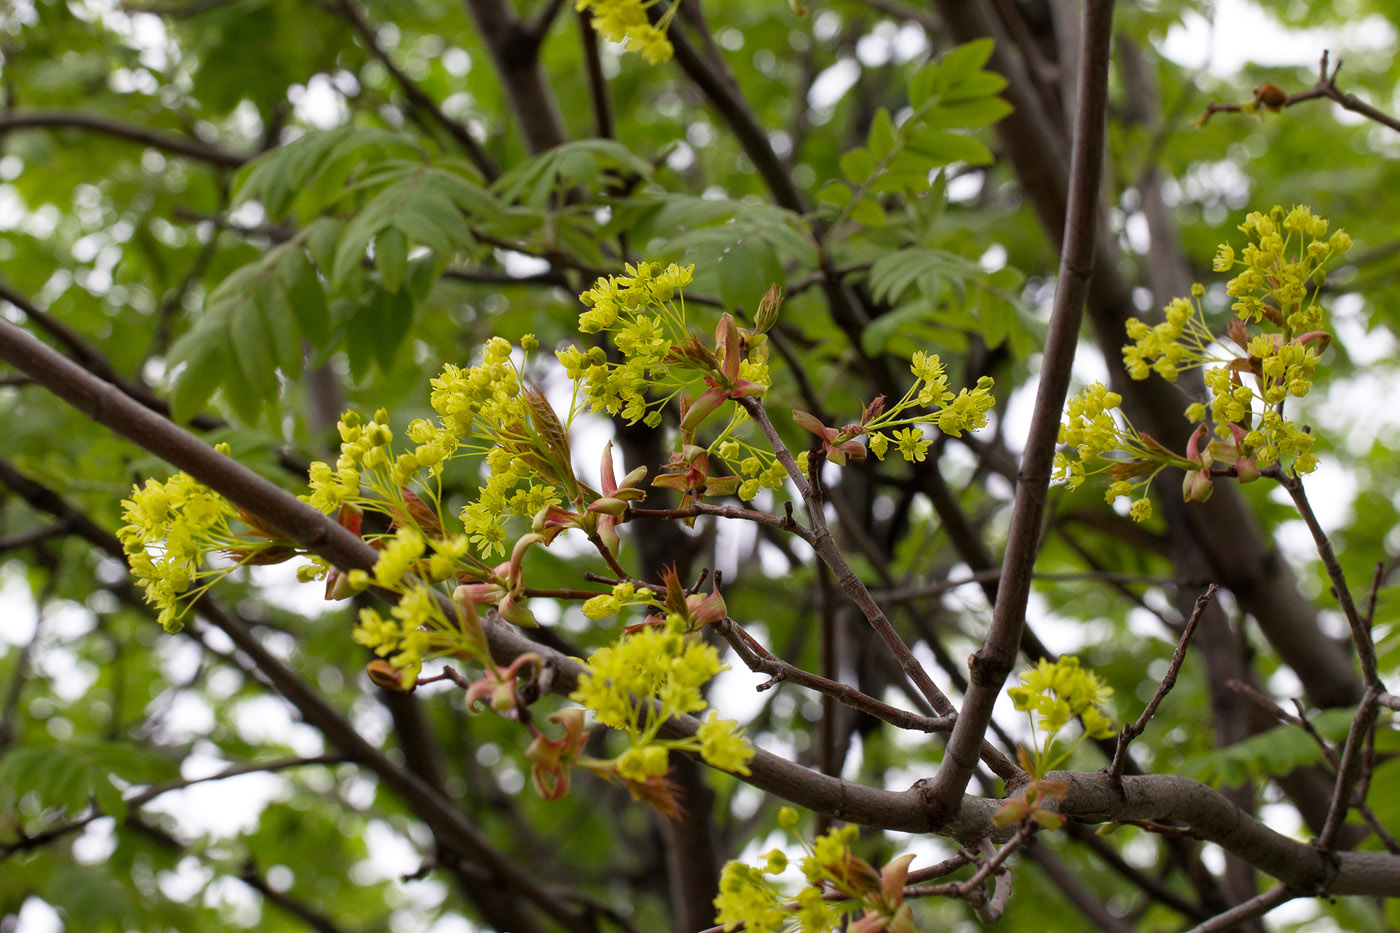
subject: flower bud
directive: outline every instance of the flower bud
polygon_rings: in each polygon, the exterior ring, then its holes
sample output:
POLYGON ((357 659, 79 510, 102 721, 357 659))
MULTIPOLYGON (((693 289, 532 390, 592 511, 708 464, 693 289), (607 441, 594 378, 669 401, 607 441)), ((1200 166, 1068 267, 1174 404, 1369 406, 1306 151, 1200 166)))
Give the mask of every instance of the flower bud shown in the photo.
POLYGON ((754 319, 754 334, 764 334, 775 325, 784 299, 784 289, 774 282, 769 288, 761 300, 754 319))

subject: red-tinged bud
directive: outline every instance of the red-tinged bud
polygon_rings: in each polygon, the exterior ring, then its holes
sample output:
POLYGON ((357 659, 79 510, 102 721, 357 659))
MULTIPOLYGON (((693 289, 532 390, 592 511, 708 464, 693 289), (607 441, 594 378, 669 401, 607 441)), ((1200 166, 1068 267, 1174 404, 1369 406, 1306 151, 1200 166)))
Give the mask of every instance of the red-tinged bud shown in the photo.
POLYGON ((424 500, 407 487, 401 487, 400 491, 404 498, 406 516, 395 513, 394 526, 414 526, 430 539, 438 540, 444 537, 443 527, 435 511, 428 506, 424 500))
POLYGON ((645 466, 639 466, 627 474, 618 486, 614 493, 624 490, 638 488, 646 477, 649 469, 645 466))
POLYGON ((506 595, 507 591, 504 587, 494 583, 476 583, 458 586, 454 592, 453 599, 459 606, 472 605, 470 606, 494 605, 506 595))
POLYGON ((523 536, 517 540, 512 550, 511 558, 505 569, 506 582, 512 591, 517 590, 521 584, 523 570, 522 568, 524 555, 533 545, 545 542, 545 536, 539 533, 532 532, 523 536))
POLYGON ((497 611, 504 620, 519 627, 526 628, 538 627, 538 623, 530 610, 525 607, 523 599, 519 599, 508 593, 497 605, 497 611))
POLYGON ((911 904, 903 903, 897 909, 887 928, 887 933, 916 933, 917 929, 911 904))
POLYGON ((690 405, 683 415, 681 425, 683 436, 688 438, 692 437, 699 426, 729 398, 729 390, 717 387, 709 389, 690 405))
POLYGON ((732 316, 727 311, 721 317, 716 329, 716 352, 723 351, 722 372, 728 384, 732 386, 738 379, 740 362, 739 333, 732 316))
POLYGON ((728 393, 728 398, 735 399, 747 397, 760 397, 768 390, 763 385, 749 380, 737 379, 728 393))
POLYGON ((283 538, 284 537, 267 525, 256 515, 240 507, 236 509, 239 519, 247 525, 253 535, 271 539, 283 538))
POLYGON ((1271 82, 1265 82, 1254 90, 1254 104, 1264 106, 1272 111, 1277 112, 1287 103, 1288 95, 1281 87, 1271 82))
POLYGON ((993 824, 998 827, 1006 827, 1019 822, 1031 814, 1032 809, 1023 797, 1007 799, 992 817, 993 824))
POLYGON ((611 516, 605 516, 598 522, 597 534, 603 545, 616 560, 620 555, 622 544, 622 540, 616 529, 617 519, 611 516))
POLYGON ((617 489, 612 452, 612 442, 608 441, 605 445, 601 459, 600 471, 602 492, 606 495, 610 494, 617 489))
POLYGON ((361 570, 344 573, 337 568, 333 568, 327 576, 326 595, 326 600, 341 600, 349 598, 367 589, 371 579, 365 571, 361 570))
POLYGON ((1203 502, 1209 499, 1213 491, 1213 481, 1208 469, 1204 469, 1197 471, 1187 471, 1183 483, 1183 501, 1192 501, 1203 502))
POLYGON ((373 683, 383 688, 399 692, 410 692, 416 687, 416 679, 410 676, 407 672, 395 667, 386 660, 378 659, 368 663, 366 667, 366 673, 373 683))
POLYGON ((491 693, 489 704, 492 710, 501 715, 505 715, 513 711, 517 706, 513 681, 498 683, 491 693))
POLYGON ((1306 345, 1310 343, 1318 343, 1318 353, 1321 354, 1330 344, 1332 337, 1330 333, 1322 331, 1314 331, 1300 335, 1291 342, 1302 345, 1306 345))
POLYGON ((885 901, 890 904, 900 904, 903 898, 903 891, 910 863, 915 859, 915 854, 906 854, 895 859, 885 865, 881 872, 881 892, 885 901))
POLYGON ((687 613, 693 621, 693 628, 698 628, 721 621, 727 614, 727 608, 720 591, 716 589, 706 596, 693 595, 686 598, 687 613))
POLYGON ((847 928, 848 933, 887 933, 889 920, 886 916, 872 909, 868 909, 866 914, 861 918, 850 923, 847 928))
POLYGON ((841 443, 837 448, 847 457, 854 460, 861 460, 866 458, 867 454, 866 448, 860 441, 852 439, 841 443))
POLYGON ((363 536, 361 531, 363 516, 362 510, 354 504, 346 503, 339 510, 337 516, 337 522, 357 536, 363 536))
POLYGON ((1202 454, 1201 443, 1208 434, 1204 422, 1196 428, 1188 440, 1186 448, 1186 459, 1200 464, 1207 469, 1211 466, 1209 448, 1207 444, 1205 454, 1202 454))
POLYGON ((741 483, 741 478, 737 476, 726 476, 708 478, 703 488, 703 493, 707 497, 734 495, 737 491, 741 483))
POLYGON ((273 565, 282 563, 298 555, 299 551, 295 547, 275 545, 270 547, 254 548, 231 548, 223 549, 223 555, 237 562, 241 565, 273 565))
POLYGON ((836 435, 835 429, 828 427, 813 415, 801 410, 793 410, 791 414, 794 422, 810 432, 824 439, 833 439, 836 435))
POLYGON ((587 510, 592 513, 608 515, 618 519, 627 512, 628 503, 621 499, 610 496, 606 496, 595 500, 588 505, 587 510))
POLYGON ((760 301, 759 305, 754 317, 754 326, 753 330, 756 335, 766 333, 775 325, 785 297, 783 287, 773 282, 760 301))

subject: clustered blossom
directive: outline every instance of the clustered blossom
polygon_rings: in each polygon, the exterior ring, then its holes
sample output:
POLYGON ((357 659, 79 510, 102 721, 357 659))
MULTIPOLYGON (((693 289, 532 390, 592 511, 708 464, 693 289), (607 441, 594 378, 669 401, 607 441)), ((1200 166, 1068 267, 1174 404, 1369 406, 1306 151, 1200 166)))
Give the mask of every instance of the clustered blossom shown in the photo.
POLYGON ((584 334, 608 333, 622 360, 611 364, 604 349, 596 346, 584 351, 573 345, 556 353, 568 377, 577 382, 589 409, 655 427, 660 424, 662 407, 681 396, 683 408, 697 408, 693 421, 710 414, 725 399, 710 391, 727 381, 725 398, 759 394, 771 383, 767 368, 767 349, 760 335, 741 333, 727 317, 722 319, 714 351, 702 346, 687 325, 682 289, 691 283, 694 267, 641 262, 625 266, 625 275, 601 278, 579 297, 587 309, 579 316, 579 330, 584 334), (702 410, 696 407, 708 395, 715 403, 702 410))
POLYGON ((238 514, 226 500, 182 471, 163 483, 148 478, 144 486, 134 487, 130 498, 122 502, 122 518, 127 524, 117 532, 135 578, 144 591, 146 601, 157 608, 159 621, 168 632, 180 631, 183 615, 195 598, 225 572, 204 570, 203 555, 222 548, 247 547, 248 541, 236 537, 227 523, 238 514), (194 594, 188 593, 200 579, 210 577, 194 594))
POLYGON ((581 12, 591 12, 593 28, 609 41, 626 44, 626 49, 639 53, 650 64, 659 64, 672 58, 673 48, 665 32, 670 20, 674 15, 677 4, 673 3, 655 26, 649 23, 646 10, 658 0, 576 0, 575 8, 581 12))
POLYGON ((415 585, 402 595, 387 620, 371 607, 359 611, 357 626, 353 634, 354 640, 370 649, 379 657, 384 658, 410 682, 417 678, 425 659, 437 652, 451 650, 455 642, 451 636, 452 630, 431 589, 423 585, 415 585))
POLYGON ((1119 409, 1123 398, 1100 383, 1094 383, 1066 403, 1066 418, 1059 428, 1059 442, 1070 450, 1057 452, 1054 463, 1055 476, 1073 490, 1083 483, 1087 476, 1107 472, 1113 480, 1105 494, 1108 502, 1138 493, 1130 508, 1132 519, 1141 522, 1151 517, 1152 507, 1146 493, 1154 477, 1167 466, 1192 467, 1190 460, 1175 455, 1150 437, 1137 431, 1119 409))
POLYGON ((1081 666, 1077 656, 1063 656, 1053 663, 1042 657, 1034 668, 1020 675, 1021 684, 1007 690, 1016 709, 1026 712, 1033 732, 1037 736, 1032 773, 1039 778, 1067 758, 1084 737, 1107 738, 1114 733, 1113 720, 1102 708, 1114 692, 1097 675, 1081 666), (1055 736, 1076 716, 1083 724, 1083 733, 1069 749, 1058 755, 1054 755, 1055 736))
POLYGON ((842 915, 863 907, 864 914, 845 928, 856 933, 915 933, 912 905, 904 901, 905 880, 914 855, 903 855, 891 861, 880 871, 851 852, 860 830, 853 823, 832 829, 808 843, 796 831, 797 811, 786 807, 779 812, 779 825, 795 837, 806 853, 799 865, 807 884, 795 897, 787 897, 772 878, 786 871, 790 860, 784 850, 775 848, 765 853, 759 866, 731 860, 723 868, 715 904, 718 922, 727 932, 742 926, 752 933, 775 933, 786 928, 800 933, 823 933, 842 928, 842 915))
POLYGON ((595 651, 586 664, 575 692, 569 697, 590 710, 601 724, 626 733, 631 743, 618 762, 619 774, 635 783, 666 775, 669 750, 697 750, 709 764, 740 774, 748 774, 747 763, 754 753, 733 721, 719 719, 713 711, 696 736, 679 740, 658 739, 659 726, 670 717, 702 710, 707 705, 700 688, 725 668, 713 647, 686 633, 686 620, 673 612, 661 625, 643 625, 611 645, 595 651))
MULTIPOLYGON (((1157 464, 1145 481, 1115 474, 1114 489, 1123 492, 1146 485, 1163 465, 1181 466, 1186 472, 1182 495, 1190 501, 1209 498, 1216 475, 1232 475, 1244 483, 1256 478, 1276 463, 1303 475, 1317 468, 1314 439, 1304 426, 1284 415, 1286 401, 1307 396, 1321 355, 1330 342, 1318 293, 1326 278, 1326 264, 1351 249, 1351 237, 1340 229, 1328 235, 1329 222, 1302 205, 1287 211, 1277 206, 1268 213, 1252 212, 1238 228, 1251 238, 1238 256, 1230 243, 1219 246, 1212 267, 1218 272, 1238 270, 1226 287, 1236 316, 1225 335, 1238 349, 1232 351, 1208 329, 1200 302, 1205 288, 1194 285, 1191 299, 1177 298, 1166 307, 1163 322, 1154 326, 1130 318, 1122 359, 1131 378, 1142 380, 1154 372, 1170 382, 1190 368, 1206 367, 1203 380, 1210 397, 1187 406, 1185 416, 1199 425, 1180 463, 1159 451, 1151 458, 1157 464)), ((1061 473, 1075 486, 1084 474, 1061 454, 1061 473)), ((1106 432, 1107 445, 1097 455, 1116 449, 1106 432)))
POLYGON ((986 426, 988 414, 996 402, 991 392, 995 381, 990 377, 981 377, 973 389, 962 388, 956 395, 949 388, 945 366, 938 355, 916 351, 912 357, 910 369, 916 380, 898 402, 877 412, 861 426, 869 437, 870 449, 882 460, 892 442, 905 461, 922 461, 931 442, 925 436, 924 429, 937 430, 954 437, 986 426), (918 409, 932 409, 927 414, 918 409))

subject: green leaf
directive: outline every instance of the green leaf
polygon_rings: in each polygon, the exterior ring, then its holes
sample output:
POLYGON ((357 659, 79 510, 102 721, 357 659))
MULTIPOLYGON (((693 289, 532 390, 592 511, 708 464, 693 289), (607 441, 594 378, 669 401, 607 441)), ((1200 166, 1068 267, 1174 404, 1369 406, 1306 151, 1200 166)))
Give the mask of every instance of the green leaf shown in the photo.
POLYGON ((214 326, 196 327, 188 331, 173 343, 167 362, 173 367, 184 364, 176 378, 169 398, 172 416, 177 422, 184 423, 204 409, 209 400, 224 378, 226 362, 229 358, 226 338, 226 323, 221 322, 214 326))
POLYGON ((314 269, 300 250, 289 251, 278 266, 277 275, 286 295, 287 302, 305 339, 315 347, 326 343, 330 329, 330 318, 324 291, 314 269))
POLYGON ((963 162, 973 165, 991 164, 994 155, 982 143, 971 137, 953 133, 938 131, 921 132, 909 140, 908 146, 910 150, 926 158, 935 165, 945 165, 955 162, 963 162))
POLYGON ((384 288, 390 292, 397 292, 401 288, 407 261, 408 241, 398 226, 391 226, 382 230, 375 239, 375 264, 384 288))
POLYGON ((839 163, 842 174, 853 185, 859 185, 865 182, 876 170, 875 160, 869 151, 863 148, 856 148, 844 154, 841 158, 839 163))
POLYGON ((879 107, 872 120, 868 138, 868 146, 871 156, 877 161, 886 158, 894 148, 896 140, 893 122, 887 109, 879 107))

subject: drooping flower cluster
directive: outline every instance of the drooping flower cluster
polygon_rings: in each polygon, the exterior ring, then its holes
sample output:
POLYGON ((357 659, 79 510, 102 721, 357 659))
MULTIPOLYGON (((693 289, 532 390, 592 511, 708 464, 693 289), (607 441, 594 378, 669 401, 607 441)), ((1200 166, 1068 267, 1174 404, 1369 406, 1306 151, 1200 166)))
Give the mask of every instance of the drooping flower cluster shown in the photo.
POLYGON ((626 779, 640 783, 667 774, 670 750, 698 751, 709 764, 740 774, 748 774, 747 762, 754 754, 735 722, 719 719, 714 711, 693 738, 670 740, 657 737, 661 726, 670 717, 699 711, 707 707, 700 688, 725 668, 714 648, 687 632, 688 622, 680 613, 671 613, 661 625, 644 625, 610 645, 593 652, 571 698, 593 712, 599 723, 627 734, 630 744, 617 761, 618 772, 626 779))
POLYGON ((1174 454, 1150 437, 1137 431, 1119 409, 1123 398, 1100 383, 1094 383, 1066 403, 1066 418, 1059 429, 1059 442, 1070 450, 1057 452, 1054 463, 1055 478, 1065 482, 1070 489, 1078 488, 1089 475, 1107 472, 1113 480, 1106 492, 1106 500, 1111 503, 1121 496, 1138 495, 1129 509, 1134 521, 1146 521, 1152 514, 1151 500, 1147 498, 1147 490, 1155 476, 1166 466, 1193 467, 1190 461, 1174 454))
MULTIPOLYGON (((911 366, 915 381, 898 401, 888 407, 883 396, 864 407, 860 421, 839 428, 828 426, 807 412, 793 411, 793 420, 820 440, 824 456, 833 463, 844 465, 848 459, 864 459, 867 447, 858 438, 868 436, 869 449, 882 461, 892 445, 907 462, 924 461, 931 443, 925 431, 939 431, 952 437, 984 427, 995 400, 992 391, 994 379, 982 376, 972 390, 964 388, 955 394, 949 388, 945 366, 937 355, 918 351, 913 354, 911 366)), ((806 462, 798 464, 805 472, 806 462)))
POLYGON ((420 584, 411 587, 392 608, 387 619, 373 608, 360 609, 354 640, 370 649, 378 656, 387 659, 409 684, 418 677, 424 660, 433 656, 461 650, 460 626, 450 625, 431 588, 420 584))
POLYGON ((130 498, 122 502, 124 525, 118 532, 133 573, 144 592, 146 601, 157 608, 159 621, 169 633, 181 630, 182 617, 196 597, 228 571, 205 569, 203 557, 211 551, 247 546, 247 540, 237 538, 227 523, 238 515, 227 500, 181 471, 163 483, 148 478, 143 487, 134 487, 130 498))
POLYGON ((1077 656, 1062 656, 1054 663, 1042 658, 1034 668, 1020 675, 1021 684, 1007 691, 1017 709, 1026 712, 1034 738, 1031 774, 1039 778, 1065 760, 1085 737, 1105 739, 1114 733, 1113 720, 1102 708, 1113 692, 1097 675, 1081 666, 1077 656), (1067 750, 1056 753, 1055 736, 1076 716, 1083 725, 1083 732, 1067 750))
POLYGON ((880 871, 851 852, 860 830, 852 824, 834 828, 808 843, 797 831, 798 816, 795 810, 784 807, 777 821, 806 851, 799 865, 807 884, 794 898, 786 895, 773 879, 787 870, 790 859, 784 850, 775 848, 764 854, 762 863, 754 866, 737 860, 728 862, 722 870, 718 895, 714 901, 717 912, 716 920, 727 932, 742 925, 752 933, 775 933, 786 928, 801 933, 824 933, 841 928, 843 914, 863 907, 864 915, 845 928, 856 933, 915 933, 912 905, 904 900, 905 880, 914 855, 908 853, 893 860, 880 871))
POLYGON ((1225 335, 1237 349, 1231 350, 1208 329, 1200 302, 1204 287, 1193 285, 1192 299, 1179 298, 1167 305, 1164 322, 1153 327, 1131 318, 1127 330, 1132 341, 1123 348, 1124 364, 1133 379, 1145 379, 1152 371, 1171 382, 1184 370, 1210 364, 1203 377, 1210 399, 1190 404, 1184 414, 1200 425, 1188 444, 1183 492, 1187 500, 1203 500, 1211 494, 1214 476, 1231 475, 1246 483, 1276 463, 1302 475, 1317 468, 1313 437, 1301 424, 1285 416, 1286 401, 1307 396, 1321 354, 1331 342, 1319 296, 1329 262, 1351 249, 1351 237, 1340 229, 1328 235, 1329 223, 1302 205, 1288 211, 1276 206, 1269 213, 1251 212, 1238 228, 1251 238, 1238 257, 1230 243, 1220 245, 1212 265, 1217 272, 1239 269, 1226 287, 1236 314, 1225 335), (1204 423, 1209 416, 1213 432, 1204 423))
POLYGON ((673 48, 665 33, 678 5, 673 1, 655 26, 649 22, 646 10, 659 0, 576 0, 576 10, 591 12, 593 27, 605 38, 612 42, 625 43, 628 50, 640 53, 649 64, 659 64, 672 58, 673 48))

